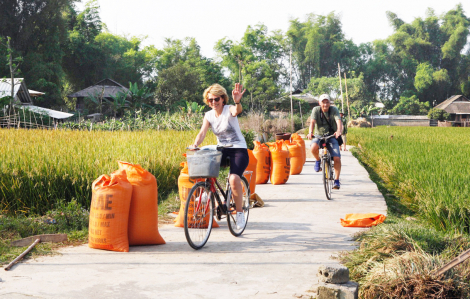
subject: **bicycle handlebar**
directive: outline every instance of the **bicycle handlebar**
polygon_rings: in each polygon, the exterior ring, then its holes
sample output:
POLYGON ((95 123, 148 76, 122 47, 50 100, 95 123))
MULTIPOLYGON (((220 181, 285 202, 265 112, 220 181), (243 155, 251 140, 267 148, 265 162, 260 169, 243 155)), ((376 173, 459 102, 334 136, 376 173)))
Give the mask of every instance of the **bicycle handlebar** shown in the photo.
POLYGON ((220 150, 224 148, 228 148, 233 147, 233 144, 223 144, 219 145, 209 145, 202 148, 196 147, 188 147, 185 149, 197 151, 198 150, 204 150, 205 147, 207 147, 206 149, 210 149, 209 147, 215 147, 215 149, 220 151, 220 150))
POLYGON ((318 139, 326 141, 326 140, 330 139, 330 138, 335 136, 335 134, 331 134, 333 135, 325 136, 325 135, 321 137, 318 138, 318 139))

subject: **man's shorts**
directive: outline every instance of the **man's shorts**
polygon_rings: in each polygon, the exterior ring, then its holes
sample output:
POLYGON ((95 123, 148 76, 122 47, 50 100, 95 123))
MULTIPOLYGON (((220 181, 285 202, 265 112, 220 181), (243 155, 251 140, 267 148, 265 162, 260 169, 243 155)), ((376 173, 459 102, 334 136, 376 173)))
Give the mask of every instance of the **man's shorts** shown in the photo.
MULTIPOLYGON (((326 144, 327 148, 330 153, 332 157, 341 157, 338 142, 333 136, 332 138, 328 139, 327 143, 326 144)), ((312 147, 315 142, 320 148, 320 141, 319 136, 313 136, 316 138, 313 138, 311 142, 310 147, 312 147)))

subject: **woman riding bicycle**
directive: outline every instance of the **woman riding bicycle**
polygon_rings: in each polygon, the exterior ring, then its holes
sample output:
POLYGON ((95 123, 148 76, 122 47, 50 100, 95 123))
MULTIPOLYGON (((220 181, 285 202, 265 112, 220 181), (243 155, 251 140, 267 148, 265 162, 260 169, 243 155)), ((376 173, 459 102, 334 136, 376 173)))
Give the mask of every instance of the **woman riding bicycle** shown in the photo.
POLYGON ((242 176, 249 162, 246 142, 241 132, 237 117, 242 111, 241 99, 245 91, 240 83, 236 83, 232 95, 235 105, 228 105, 229 98, 225 88, 218 84, 214 84, 207 88, 203 93, 204 101, 212 110, 205 113, 201 129, 196 138, 194 144, 190 147, 198 147, 203 141, 210 126, 216 136, 218 144, 232 144, 232 147, 222 149, 222 154, 221 167, 229 156, 230 160, 230 173, 229 180, 236 206, 237 215, 236 218, 237 227, 245 227, 245 220, 242 207, 242 195, 243 191, 240 177, 242 176))

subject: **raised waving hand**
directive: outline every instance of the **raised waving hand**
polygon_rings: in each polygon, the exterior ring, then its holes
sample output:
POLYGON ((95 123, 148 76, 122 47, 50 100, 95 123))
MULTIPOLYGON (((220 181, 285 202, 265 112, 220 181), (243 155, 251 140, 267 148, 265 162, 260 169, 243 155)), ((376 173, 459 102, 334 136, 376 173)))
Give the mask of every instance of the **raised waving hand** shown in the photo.
POLYGON ((242 97, 246 90, 247 89, 243 89, 243 87, 240 83, 236 83, 235 86, 235 87, 232 91, 232 96, 235 103, 239 103, 242 97))

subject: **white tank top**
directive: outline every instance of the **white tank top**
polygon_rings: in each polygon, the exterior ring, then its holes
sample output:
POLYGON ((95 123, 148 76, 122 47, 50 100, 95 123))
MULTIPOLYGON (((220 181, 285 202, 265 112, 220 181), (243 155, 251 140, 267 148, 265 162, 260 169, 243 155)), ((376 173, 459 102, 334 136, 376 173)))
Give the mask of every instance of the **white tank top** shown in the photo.
POLYGON ((215 109, 205 113, 205 117, 209 122, 215 135, 216 135, 218 144, 232 144, 234 148, 247 148, 246 142, 241 132, 239 125, 238 118, 233 116, 230 112, 229 105, 224 105, 223 110, 220 116, 218 117, 215 116, 215 109))

